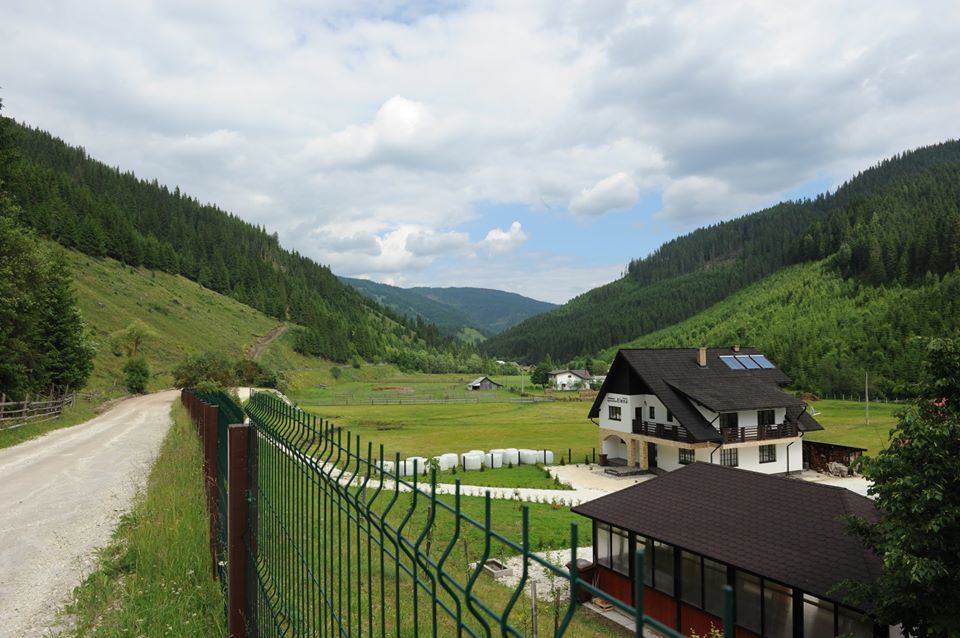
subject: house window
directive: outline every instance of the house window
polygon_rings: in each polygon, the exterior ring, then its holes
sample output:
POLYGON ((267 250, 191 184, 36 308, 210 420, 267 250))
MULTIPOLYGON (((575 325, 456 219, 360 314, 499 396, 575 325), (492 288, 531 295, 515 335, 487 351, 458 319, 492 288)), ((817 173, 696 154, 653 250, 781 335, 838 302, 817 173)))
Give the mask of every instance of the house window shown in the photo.
POLYGON ((803 620, 804 636, 834 636, 834 625, 835 607, 834 603, 830 602, 808 594, 803 595, 803 620))
POLYGON ((758 410, 757 417, 757 421, 759 426, 771 426, 775 424, 775 411, 772 409, 766 409, 764 410, 758 410))
POLYGON ((674 546, 654 541, 654 588, 670 596, 674 596, 674 546))
POLYGON ((759 634, 761 630, 761 585, 760 578, 751 574, 737 570, 735 580, 736 620, 737 624, 755 633, 759 634))
POLYGON ((722 617, 724 612, 725 600, 724 588, 727 584, 727 567, 723 564, 704 558, 703 565, 704 595, 704 609, 709 613, 722 617))
POLYGON ((669 422, 673 422, 674 418, 672 413, 668 408, 667 413, 667 421, 669 422))
POLYGON ((722 466, 733 467, 738 467, 738 448, 722 448, 720 451, 720 463, 722 466))
POLYGON ((630 566, 631 558, 629 548, 629 533, 625 530, 615 527, 611 527, 611 568, 615 571, 625 576, 630 576, 630 566))
POLYGON ((763 612, 764 620, 763 624, 764 634, 767 638, 793 638, 793 590, 789 588, 765 580, 763 584, 763 612))
POLYGON ((611 563, 610 558, 611 539, 610 536, 610 526, 604 523, 597 522, 595 527, 596 531, 596 546, 597 560, 598 564, 610 567, 611 563))
POLYGON ((776 461, 776 445, 771 444, 769 445, 761 445, 759 448, 759 463, 770 463, 776 461))
POLYGON ((630 564, 629 535, 628 531, 603 523, 595 522, 596 540, 597 563, 612 569, 624 575, 629 577, 630 564))
POLYGON ((854 638, 872 638, 873 634, 873 624, 861 613, 845 607, 837 605, 837 617, 838 635, 845 636, 851 636, 854 638))
POLYGON ((702 606, 701 573, 701 559, 700 555, 684 551, 681 553, 681 599, 686 602, 698 607, 702 606))
POLYGON ((653 543, 652 539, 645 537, 637 536, 637 546, 643 545, 644 553, 644 584, 653 588, 653 566, 654 560, 653 547, 653 543))
POLYGON ((679 463, 682 465, 690 464, 694 462, 695 458, 695 451, 691 449, 679 448, 679 463))
POLYGON ((610 420, 621 421, 621 406, 609 406, 608 409, 609 413, 608 415, 610 420))
POLYGON ((733 428, 734 429, 738 427, 738 413, 734 412, 730 413, 721 413, 719 419, 721 429, 733 428))
POLYGON ((655 406, 649 406, 648 415, 649 413, 649 419, 651 420, 655 420, 656 416, 655 406))

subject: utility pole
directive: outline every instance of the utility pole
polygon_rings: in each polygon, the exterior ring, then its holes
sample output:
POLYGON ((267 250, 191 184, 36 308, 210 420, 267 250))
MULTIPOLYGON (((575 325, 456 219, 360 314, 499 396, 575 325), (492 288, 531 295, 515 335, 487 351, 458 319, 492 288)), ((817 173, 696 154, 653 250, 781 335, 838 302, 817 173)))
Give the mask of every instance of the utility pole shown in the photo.
POLYGON ((865 414, 866 426, 869 426, 869 380, 868 371, 865 371, 865 414))

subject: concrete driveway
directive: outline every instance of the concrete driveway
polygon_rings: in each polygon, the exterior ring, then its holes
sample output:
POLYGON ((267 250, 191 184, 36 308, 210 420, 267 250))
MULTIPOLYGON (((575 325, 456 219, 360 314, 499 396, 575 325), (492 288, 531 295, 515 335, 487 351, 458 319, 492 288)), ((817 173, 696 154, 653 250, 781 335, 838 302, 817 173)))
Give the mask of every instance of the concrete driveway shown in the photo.
POLYGON ((60 430, 0 451, 0 628, 0 637, 18 638, 48 635, 57 613, 70 594, 95 565, 94 550, 107 544, 121 514, 129 509, 134 495, 141 488, 170 424, 169 410, 179 391, 168 391, 124 400, 105 413, 85 423, 60 430))

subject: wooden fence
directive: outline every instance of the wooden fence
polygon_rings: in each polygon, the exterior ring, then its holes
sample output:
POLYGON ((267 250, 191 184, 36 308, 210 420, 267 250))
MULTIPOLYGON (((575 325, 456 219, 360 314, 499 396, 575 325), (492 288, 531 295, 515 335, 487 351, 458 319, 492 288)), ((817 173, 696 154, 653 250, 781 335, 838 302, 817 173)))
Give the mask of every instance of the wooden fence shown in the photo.
POLYGON ((76 400, 76 392, 57 396, 53 395, 49 397, 32 399, 29 395, 22 401, 8 401, 5 394, 0 394, 0 430, 16 428, 30 422, 40 422, 56 418, 62 413, 64 409, 73 405, 76 400))
POLYGON ((409 405, 432 404, 478 404, 501 403, 529 403, 548 402, 554 400, 548 397, 534 396, 505 396, 501 393, 485 393, 479 391, 461 395, 436 396, 409 394, 405 395, 397 394, 373 396, 367 396, 351 394, 331 394, 311 399, 304 402, 312 405, 409 405))

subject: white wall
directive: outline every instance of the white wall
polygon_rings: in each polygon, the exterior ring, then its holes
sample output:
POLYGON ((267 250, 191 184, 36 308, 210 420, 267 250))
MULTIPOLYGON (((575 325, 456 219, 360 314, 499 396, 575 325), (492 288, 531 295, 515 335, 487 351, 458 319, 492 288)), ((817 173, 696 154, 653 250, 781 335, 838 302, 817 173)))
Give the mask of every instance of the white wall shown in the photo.
POLYGON ((556 375, 553 380, 554 387, 559 390, 566 389, 571 389, 577 385, 584 387, 587 385, 588 381, 574 374, 568 372, 556 375))
POLYGON ((610 435, 602 441, 601 450, 608 458, 628 459, 628 450, 627 443, 620 439, 614 435, 610 435))
POLYGON ((608 393, 601 402, 598 420, 602 428, 628 433, 632 432, 632 421, 635 407, 637 403, 638 396, 608 393), (621 408, 621 420, 617 421, 609 418, 609 406, 616 406, 621 408))
MULTIPOLYGON (((784 443, 775 444, 776 450, 776 462, 759 463, 759 444, 741 447, 738 454, 739 468, 765 473, 782 473, 788 471, 788 455, 789 457, 789 471, 794 472, 802 469, 802 442, 798 439, 791 445, 784 443)), ((714 454, 714 462, 719 463, 720 451, 714 454)))
MULTIPOLYGON (((666 471, 672 471, 684 467, 679 462, 679 448, 662 444, 657 446, 657 466, 666 471)), ((695 448, 695 461, 710 463, 710 452, 715 448, 709 447, 695 448)), ((717 452, 714 461, 719 464, 719 457, 717 452)))
MULTIPOLYGON (((786 443, 776 444, 776 461, 767 463, 759 463, 759 445, 754 445, 738 447, 738 468, 771 474, 788 472, 787 458, 789 453, 789 471, 794 472, 802 469, 802 445, 800 440, 796 440, 791 446, 786 443)), ((666 471, 672 471, 683 467, 679 461, 679 447, 657 444, 657 466, 666 471)), ((720 465, 720 448, 714 452, 715 447, 702 447, 695 449, 695 460, 709 463, 713 452, 712 462, 720 465)))

